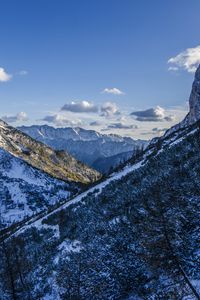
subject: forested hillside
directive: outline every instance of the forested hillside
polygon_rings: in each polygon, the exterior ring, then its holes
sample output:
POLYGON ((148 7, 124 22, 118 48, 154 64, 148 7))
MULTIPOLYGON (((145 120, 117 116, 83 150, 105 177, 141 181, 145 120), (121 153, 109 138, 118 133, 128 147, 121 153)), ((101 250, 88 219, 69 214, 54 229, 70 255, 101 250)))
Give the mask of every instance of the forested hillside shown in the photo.
POLYGON ((184 136, 176 134, 176 138, 165 140, 165 145, 155 146, 152 150, 148 150, 141 163, 136 165, 135 170, 123 177, 112 181, 102 189, 94 189, 83 197, 62 209, 56 211, 45 218, 25 228, 20 232, 4 242, 1 246, 1 286, 3 299, 11 299, 10 294, 15 294, 15 299, 60 299, 126 299, 132 295, 138 299, 181 299, 190 295, 191 299, 197 298, 200 269, 199 258, 199 233, 200 215, 199 211, 200 187, 200 169, 199 160, 200 132, 198 123, 185 130, 184 136))

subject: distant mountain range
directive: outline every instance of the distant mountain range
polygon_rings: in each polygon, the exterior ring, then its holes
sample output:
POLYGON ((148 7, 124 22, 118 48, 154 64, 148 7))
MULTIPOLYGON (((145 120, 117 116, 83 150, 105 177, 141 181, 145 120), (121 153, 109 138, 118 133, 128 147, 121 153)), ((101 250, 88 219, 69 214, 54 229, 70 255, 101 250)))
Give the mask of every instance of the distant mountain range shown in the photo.
POLYGON ((95 181, 100 178, 100 174, 77 160, 65 151, 56 151, 42 143, 37 141, 28 135, 17 129, 9 125, 2 121, 0 121, 0 147, 14 155, 24 160, 33 166, 44 171, 50 175, 62 180, 67 181, 72 181, 84 183, 89 183, 95 181))
POLYGON ((129 156, 131 151, 133 153, 136 148, 141 148, 146 146, 148 142, 144 140, 135 140, 129 137, 123 137, 118 135, 110 134, 102 134, 92 130, 87 130, 80 128, 56 128, 46 125, 34 125, 32 126, 26 126, 18 127, 18 129, 35 139, 46 144, 55 149, 60 150, 65 150, 72 155, 77 159, 85 163, 95 169, 101 172, 108 172, 111 166, 113 167, 117 166, 120 162, 125 160, 129 156), (100 163, 99 165, 100 160, 103 164, 102 168, 100 163))

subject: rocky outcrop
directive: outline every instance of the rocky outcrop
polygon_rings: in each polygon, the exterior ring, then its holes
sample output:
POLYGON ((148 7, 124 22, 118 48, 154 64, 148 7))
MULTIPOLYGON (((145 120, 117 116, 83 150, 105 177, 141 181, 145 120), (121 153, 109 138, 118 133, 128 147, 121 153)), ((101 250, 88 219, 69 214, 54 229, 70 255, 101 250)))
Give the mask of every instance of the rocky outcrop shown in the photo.
POLYGON ((193 81, 192 89, 189 100, 189 105, 190 109, 189 112, 184 121, 187 125, 190 125, 194 123, 200 119, 200 64, 196 71, 195 76, 194 83, 193 81))
MULTIPOLYGON (((199 120, 200 120, 200 65, 199 65, 195 73, 195 76, 194 81, 192 87, 191 93, 189 99, 189 111, 185 118, 179 123, 167 130, 164 135, 163 138, 167 137, 177 131, 184 129, 193 124, 199 120)), ((154 140, 153 138, 153 144, 157 139, 156 137, 154 140)))

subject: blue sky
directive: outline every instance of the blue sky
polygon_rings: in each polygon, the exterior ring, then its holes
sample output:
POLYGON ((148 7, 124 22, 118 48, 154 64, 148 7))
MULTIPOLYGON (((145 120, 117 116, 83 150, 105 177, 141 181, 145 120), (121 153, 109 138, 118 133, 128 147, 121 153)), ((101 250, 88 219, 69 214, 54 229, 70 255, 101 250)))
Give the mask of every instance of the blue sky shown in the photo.
POLYGON ((170 0, 166 1, 156 0, 83 0, 17 0, 1 1, 0 34, 1 38, 0 51, 0 80, 2 73, 3 79, 0 83, 0 94, 1 116, 14 125, 44 123, 55 126, 79 125, 84 127, 138 137, 148 138, 177 122, 185 115, 187 108, 186 103, 188 99, 194 74, 192 69, 193 65, 188 66, 188 61, 182 61, 182 57, 169 65, 168 60, 189 48, 197 49, 198 51, 187 54, 185 59, 194 62, 194 67, 200 62, 198 45, 200 44, 199 37, 200 20, 199 16, 200 6, 199 0, 170 0), (152 119, 139 120, 137 115, 129 116, 133 111, 148 110, 152 119), (98 112, 92 111, 89 104, 97 108, 98 112), (69 108, 60 110, 67 104, 69 108), (167 70, 171 66, 172 70, 167 70))

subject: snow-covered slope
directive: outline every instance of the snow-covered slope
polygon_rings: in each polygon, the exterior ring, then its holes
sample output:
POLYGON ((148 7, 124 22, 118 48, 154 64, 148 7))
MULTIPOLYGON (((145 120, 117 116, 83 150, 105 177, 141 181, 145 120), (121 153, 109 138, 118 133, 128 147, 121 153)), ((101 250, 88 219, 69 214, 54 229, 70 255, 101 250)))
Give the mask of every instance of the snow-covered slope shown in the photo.
MULTIPOLYGON (((160 154, 164 155, 165 152, 172 151, 176 151, 176 146, 184 142, 189 138, 192 139, 196 139, 200 134, 200 121, 190 126, 183 129, 180 129, 176 132, 169 136, 165 137, 165 136, 161 137, 158 143, 157 139, 152 140, 151 144, 145 150, 141 152, 140 156, 134 161, 136 162, 129 163, 120 170, 113 173, 99 183, 86 190, 70 200, 66 200, 64 204, 63 204, 57 209, 56 207, 52 212, 48 213, 48 212, 37 221, 28 221, 31 225, 38 227, 38 224, 42 224, 43 220, 47 219, 51 215, 53 215, 62 210, 72 205, 81 202, 87 198, 88 195, 93 194, 97 196, 108 186, 113 182, 119 183, 120 186, 120 180, 124 180, 124 177, 133 172, 137 170, 137 172, 145 166, 153 159, 159 159, 160 154)), ((21 230, 17 231, 17 235, 31 226, 24 224, 21 230)))
POLYGON ((36 213, 46 210, 53 205, 60 203, 61 201, 65 201, 84 187, 86 183, 90 183, 100 178, 100 174, 75 159, 70 155, 63 151, 56 151, 35 140, 18 130, 8 125, 4 122, 0 120, 0 211, 0 228, 9 226, 26 218, 31 216, 36 213))
POLYGON ((197 285, 200 278, 200 268, 198 263, 200 223, 199 205, 200 193, 200 157, 199 153, 200 123, 195 123, 184 132, 177 133, 146 150, 136 162, 113 174, 104 181, 75 197, 58 208, 35 221, 29 221, 5 240, 6 246, 6 255, 4 246, 0 247, 1 260, 0 277, 2 273, 2 300, 7 300, 6 293, 10 291, 9 286, 5 288, 8 278, 7 256, 13 266, 14 285, 19 292, 18 296, 25 300, 31 298, 66 300, 71 298, 84 299, 146 299, 195 299, 194 292, 198 293, 197 285), (28 286, 23 288, 19 278, 19 273, 15 271, 15 263, 16 255, 12 249, 16 249, 21 254, 19 262, 21 271, 28 286), (28 264, 29 270, 25 269, 28 264))
POLYGON ((33 166, 59 179, 67 181, 72 181, 84 183, 88 183, 93 182, 100 178, 100 174, 94 170, 80 162, 66 152, 64 151, 56 151, 42 143, 35 140, 29 136, 14 128, 2 121, 0 121, 0 147, 11 153, 17 157, 21 158, 33 166))
POLYGON ((40 212, 61 201, 66 201, 71 196, 81 189, 77 184, 71 182, 67 183, 49 176, 48 174, 38 169, 31 166, 27 163, 4 150, 0 148, 0 224, 0 228, 9 226, 26 218, 36 213, 40 212))
MULTIPOLYGON (((18 128, 23 132, 31 136, 35 139, 44 143, 58 150, 65 150, 79 160, 95 168, 95 160, 101 159, 109 157, 130 151, 134 151, 135 148, 140 148, 147 145, 147 141, 139 140, 134 140, 129 137, 123 137, 118 135, 110 134, 108 135, 99 133, 95 131, 91 130, 87 130, 80 128, 54 128, 47 125, 42 125, 40 126, 34 125, 29 127, 23 126, 18 128)), ((116 165, 118 159, 112 163, 116 165)))

